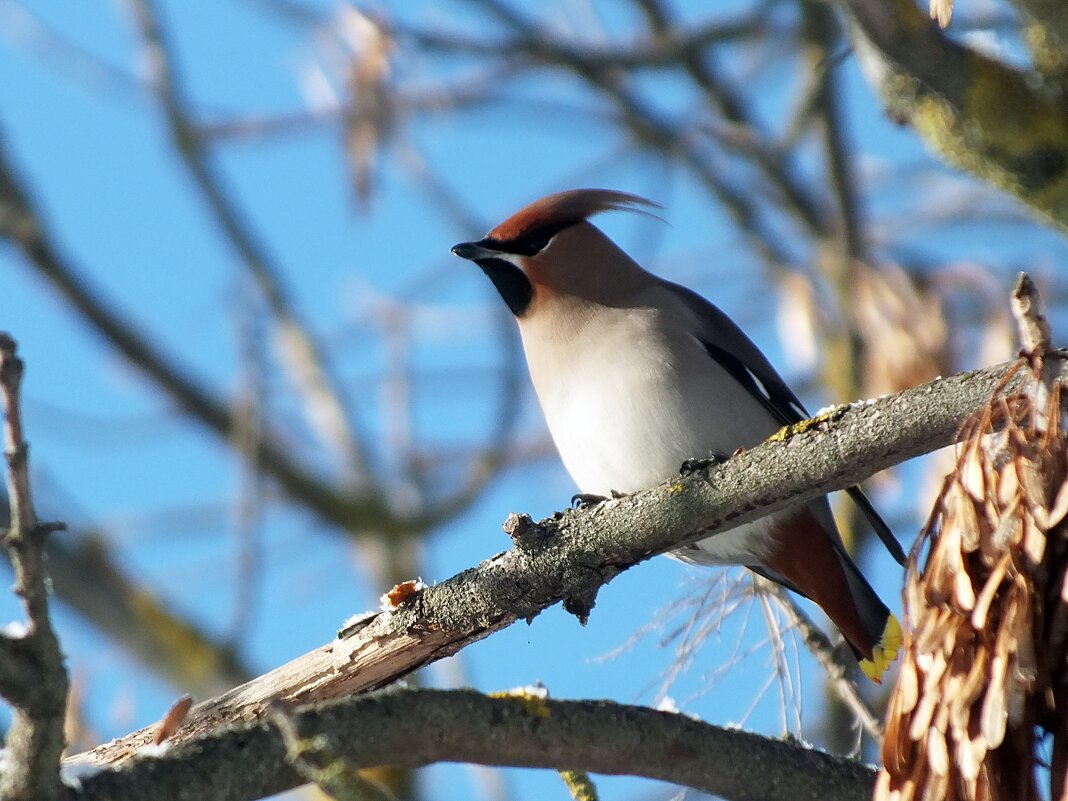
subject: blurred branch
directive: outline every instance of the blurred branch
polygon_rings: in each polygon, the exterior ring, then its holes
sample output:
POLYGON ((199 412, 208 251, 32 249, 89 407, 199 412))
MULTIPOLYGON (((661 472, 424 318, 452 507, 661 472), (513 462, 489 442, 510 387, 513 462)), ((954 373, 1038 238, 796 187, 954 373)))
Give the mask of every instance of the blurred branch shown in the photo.
MULTIPOLYGON (((539 699, 535 708, 526 698, 492 698, 473 691, 408 690, 354 697, 289 713, 301 729, 328 741, 334 756, 352 769, 392 762, 415 767, 443 761, 538 768, 566 767, 605 774, 643 776, 691 787, 732 801, 858 801, 871 797, 875 774, 872 768, 791 742, 705 724, 682 715, 604 701, 566 701, 539 699)), ((286 761, 282 734, 273 726, 241 724, 154 757, 144 757, 81 780, 82 791, 68 795, 69 801, 130 801, 164 796, 175 801, 244 801, 283 791, 305 781, 286 761)))
MULTIPOLYGON (((523 393, 528 383, 518 334, 510 314, 498 308, 494 316, 497 339, 501 352, 499 361, 496 410, 491 419, 496 421, 485 443, 473 460, 467 476, 460 488, 430 508, 428 514, 439 519, 449 519, 472 503, 492 480, 514 458, 517 448, 514 437, 522 406, 523 393)), ((409 174, 430 201, 436 205, 446 218, 451 218, 462 231, 474 237, 489 229, 489 225, 478 217, 463 197, 454 191, 413 144, 403 149, 404 163, 409 174)), ((427 474, 425 454, 413 454, 412 471, 421 478, 427 474)))
MULTIPOLYGON (((151 589, 138 583, 119 566, 103 534, 81 527, 64 536, 52 536, 46 541, 44 550, 53 596, 72 609, 156 675, 179 690, 203 697, 214 695, 248 680, 254 674, 226 644, 216 641, 192 623, 171 611, 151 589)), ((10 519, 7 498, 0 498, 0 525, 10 519)))
MULTIPOLYGON (((734 143, 744 142, 748 146, 732 148, 751 158, 787 202, 788 209, 809 233, 819 239, 830 234, 830 225, 823 210, 823 198, 810 196, 808 189, 796 176, 790 152, 776 149, 769 145, 769 138, 762 130, 737 87, 731 85, 714 65, 712 54, 707 46, 703 49, 691 48, 676 53, 676 63, 681 66, 734 130, 734 135, 725 142, 729 148, 734 143)), ((658 38, 670 36, 677 27, 667 6, 660 0, 636 0, 658 38)), ((754 25, 751 32, 756 33, 759 29, 754 25)), ((705 44, 717 43, 713 40, 705 44)))
POLYGON ((835 196, 837 219, 833 228, 844 244, 842 257, 850 260, 864 258, 865 240, 862 226, 860 200, 852 170, 853 158, 845 132, 839 84, 835 62, 835 48, 842 44, 838 22, 832 10, 820 0, 803 0, 802 9, 809 68, 816 84, 814 110, 818 119, 827 166, 828 182, 835 196))
POLYGON ((1023 14, 1024 21, 1023 30, 1024 38, 1032 53, 1036 69, 1044 75, 1056 89, 1063 91, 1068 73, 1068 16, 1062 3, 1058 0, 1011 0, 1010 4, 1023 14))
POLYGON ((477 4, 514 31, 519 38, 510 54, 519 53, 569 70, 613 102, 621 121, 640 142, 660 153, 677 159, 688 168, 699 183, 724 206, 757 254, 774 267, 792 262, 789 249, 780 237, 762 218, 759 206, 751 196, 734 185, 712 165, 712 160, 703 154, 696 130, 672 123, 665 119, 632 88, 625 73, 585 59, 582 49, 561 44, 552 36, 499 0, 476 0, 477 4))
POLYGON ((109 95, 127 103, 141 103, 147 98, 147 89, 136 75, 109 62, 56 30, 19 0, 0 0, 0 32, 21 46, 36 53, 42 63, 53 69, 61 69, 64 73, 87 85, 104 90, 109 95))
MULTIPOLYGON (((240 433, 240 425, 234 412, 221 400, 150 344, 152 338, 123 318, 94 291, 52 243, 45 225, 9 162, 0 137, 0 237, 10 240, 21 252, 29 265, 49 281, 104 339, 151 379, 186 412, 228 442, 240 433)), ((398 521, 377 494, 334 488, 293 459, 293 450, 265 432, 256 443, 256 454, 264 469, 292 499, 304 505, 329 523, 349 531, 364 525, 388 533, 402 535, 411 533, 423 521, 398 521)))
POLYGON ((1034 77, 945 37, 911 0, 839 0, 851 18, 850 36, 869 81, 879 91, 890 116, 910 125, 946 160, 1008 192, 1060 228, 1068 231, 1068 97, 1061 93, 1045 91, 1034 77))
POLYGON ((56 596, 121 646, 123 650, 179 690, 203 697, 221 692, 247 680, 252 673, 225 644, 214 640, 190 622, 175 614, 148 588, 135 582, 118 567, 102 536, 82 530, 75 538, 53 538, 45 549, 56 596))
POLYGON ((0 693, 12 706, 12 721, 5 739, 3 767, 0 771, 0 797, 7 801, 51 801, 59 796, 59 764, 64 745, 64 727, 69 681, 59 643, 49 618, 48 578, 44 564, 43 550, 46 537, 64 525, 38 522, 31 493, 28 444, 24 437, 21 412, 21 386, 24 364, 17 354, 17 343, 7 334, 0 331, 0 402, 4 412, 3 437, 11 520, 0 541, 12 565, 15 577, 14 592, 21 598, 26 620, 21 626, 8 626, 0 635, 0 693))
POLYGON ((293 373, 308 408, 308 419, 323 444, 329 448, 339 449, 348 469, 354 470, 358 487, 367 484, 366 455, 361 441, 353 429, 354 423, 343 392, 331 374, 326 354, 309 329, 298 317, 283 282, 281 269, 272 264, 267 252, 256 239, 231 198, 220 175, 216 169, 187 108, 169 45, 159 23, 154 0, 133 0, 132 4, 156 91, 165 112, 176 149, 220 227, 259 287, 280 327, 280 347, 289 360, 287 366, 293 373))
MULTIPOLYGON (((573 47, 574 56, 593 68, 650 69, 673 68, 682 60, 698 56, 713 44, 734 42, 747 39, 761 32, 767 32, 771 26, 762 14, 755 14, 732 22, 715 21, 702 23, 692 27, 666 26, 653 37, 634 43, 603 46, 592 42, 573 47)), ((529 36, 523 35, 515 39, 503 41, 472 37, 459 32, 443 32, 438 29, 426 29, 397 23, 394 27, 398 39, 406 40, 424 51, 451 54, 464 54, 481 58, 499 58, 501 54, 526 49, 529 45, 529 36)))
MULTIPOLYGON (((228 644, 216 640, 192 622, 171 610, 154 590, 136 580, 123 569, 109 544, 115 538, 91 527, 76 526, 66 534, 49 537, 44 546, 44 557, 48 567, 51 596, 73 611, 115 643, 128 655, 175 688, 202 697, 209 697, 247 681, 254 673, 228 644)), ((0 526, 7 526, 10 519, 10 508, 7 497, 0 496, 0 526)), ((50 494, 44 499, 51 505, 68 508, 74 501, 50 494)))
MULTIPOLYGON (((585 621, 593 607, 599 588, 624 570, 652 556, 861 481, 878 470, 949 444, 965 417, 989 399, 1010 366, 1005 365, 943 379, 873 401, 841 407, 782 442, 768 442, 707 470, 589 510, 571 510, 535 524, 526 516, 511 515, 505 526, 516 547, 437 585, 417 591, 393 611, 365 615, 342 632, 340 638, 220 697, 198 704, 173 739, 179 743, 231 721, 260 719, 269 700, 278 698, 298 705, 384 686, 431 662, 449 655, 519 620, 528 620, 562 600, 566 610, 585 621)), ((97 748, 85 758, 102 765, 130 757, 150 736, 143 730, 97 748)), ((1060 374, 1068 378, 1068 365, 1060 364, 1060 374)))
POLYGON ((263 467, 258 456, 258 445, 265 431, 269 413, 268 361, 264 346, 264 313, 250 288, 241 287, 236 316, 236 336, 239 343, 241 367, 241 410, 237 418, 242 426, 233 443, 243 456, 238 467, 240 474, 238 494, 234 504, 232 530, 236 553, 234 576, 235 590, 228 639, 233 648, 248 635, 257 603, 263 573, 262 554, 264 545, 262 535, 263 513, 267 492, 263 467))
POLYGON ((331 740, 347 740, 349 731, 329 731, 319 728, 315 729, 313 736, 301 736, 301 716, 292 708, 281 702, 274 702, 268 709, 269 716, 284 744, 286 760, 293 766, 302 779, 315 784, 327 797, 336 801, 395 801, 396 797, 378 784, 365 778, 333 749, 331 740))

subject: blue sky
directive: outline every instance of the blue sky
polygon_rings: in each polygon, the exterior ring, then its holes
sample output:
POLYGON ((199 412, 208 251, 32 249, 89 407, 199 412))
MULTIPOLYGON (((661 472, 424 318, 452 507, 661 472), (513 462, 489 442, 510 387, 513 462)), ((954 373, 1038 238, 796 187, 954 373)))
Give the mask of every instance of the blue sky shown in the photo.
MULTIPOLYGON (((385 312, 399 304, 411 310, 413 323, 404 350, 413 380, 412 438, 422 446, 455 449, 483 441, 495 424, 495 368, 510 354, 499 338, 505 311, 480 272, 449 254, 449 246, 474 235, 431 203, 409 169, 413 152, 423 157, 485 228, 546 192, 585 184, 634 191, 662 203, 665 223, 629 216, 608 216, 597 222, 650 269, 693 286, 735 316, 777 363, 784 364, 763 273, 723 214, 687 175, 633 149, 595 117, 547 113, 549 106, 599 108, 569 80, 547 76, 510 86, 505 100, 477 111, 430 114, 407 120, 380 156, 371 213, 359 214, 339 150, 340 132, 330 124, 285 137, 218 146, 216 161, 257 235, 282 266, 297 309, 334 350, 336 368, 375 444, 391 431, 383 377, 395 364, 381 331, 385 312)), ((44 45, 18 2, 0 1, 0 132, 58 242, 94 287, 170 355, 219 392, 236 393, 240 383, 235 309, 248 294, 246 278, 178 164, 154 100, 139 87, 136 37, 124 4, 26 2, 33 15, 127 77, 100 81, 94 67, 44 45)), ((93 333, 6 247, 0 247, 0 327, 15 334, 28 365, 27 421, 43 513, 107 530, 125 567, 210 632, 225 633, 234 613, 233 505, 242 474, 237 460, 209 433, 176 415, 169 402, 93 333)), ((471 685, 488 692, 542 680, 556 697, 651 702, 673 655, 657 631, 605 661, 660 610, 718 575, 659 558, 623 575, 604 590, 586 628, 557 608, 475 645, 450 663, 427 670, 426 681, 442 686, 471 685)), ((210 120, 299 110, 309 102, 301 81, 324 59, 323 33, 284 21, 250 1, 161 4, 192 104, 210 120)), ((329 640, 342 619, 376 604, 381 591, 349 543, 308 516, 273 502, 264 513, 259 603, 241 646, 254 668, 264 671, 329 640)), ((879 220, 913 209, 918 185, 951 197, 974 186, 933 162, 909 130, 886 121, 849 58, 842 63, 849 134, 858 145, 866 208, 879 220), (910 182, 915 170, 939 177, 910 182)), ((422 579, 438 582, 508 546, 499 525, 511 510, 543 516, 566 505, 575 488, 554 455, 541 455, 502 475, 473 507, 438 530, 425 546, 422 579)), ((87 715, 102 738, 156 720, 177 693, 131 661, 60 603, 55 614, 72 670, 85 683, 87 715)), ((988 200, 1009 212, 1005 224, 925 227, 921 220, 888 236, 901 252, 922 251, 936 266, 954 262, 999 266, 993 282, 1006 288, 1021 265, 1052 281, 1068 254, 1060 237, 1018 220, 1011 202, 988 200)), ((669 692, 683 710, 715 723, 740 722, 769 674, 767 649, 757 650, 701 694, 732 652, 743 627, 745 649, 765 637, 759 609, 732 617, 669 692)), ((635 24, 617 5, 558 3, 538 11, 567 35, 603 39, 635 24)), ((476 35, 490 24, 459 3, 378 3, 379 12, 476 35)), ((395 54, 395 81, 416 88, 466 74, 472 65, 403 54, 395 54)), ((801 80, 787 63, 781 72, 756 72, 764 118, 774 126, 801 80)), ((923 474, 912 469, 880 497, 907 547, 918 528, 908 504, 923 474)), ((446 767, 433 772, 431 799, 471 798, 472 772, 446 767)), ((681 113, 696 101, 668 77, 654 76, 643 86, 668 114, 681 113)), ((884 554, 872 554, 867 570, 886 601, 897 608, 900 572, 884 554)), ((553 774, 524 772, 513 778, 516 798, 564 797, 553 774)), ((527 446, 547 441, 533 395, 523 389, 519 440, 527 446)), ((779 700, 773 688, 744 723, 769 734, 783 729, 779 700)), ((298 411, 279 379, 271 378, 276 421, 299 441, 298 411)), ((820 717, 820 682, 807 656, 800 657, 806 724, 820 717)), ((605 797, 647 798, 651 784, 600 778, 605 797)), ((755 57, 735 48, 727 69, 750 75, 755 57)), ((0 615, 16 616, 14 600, 0 596, 0 615)), ((377 459, 386 466, 395 455, 379 447, 377 459)), ((831 399, 808 393, 813 409, 831 399)), ((811 385, 784 363, 786 377, 811 385)))

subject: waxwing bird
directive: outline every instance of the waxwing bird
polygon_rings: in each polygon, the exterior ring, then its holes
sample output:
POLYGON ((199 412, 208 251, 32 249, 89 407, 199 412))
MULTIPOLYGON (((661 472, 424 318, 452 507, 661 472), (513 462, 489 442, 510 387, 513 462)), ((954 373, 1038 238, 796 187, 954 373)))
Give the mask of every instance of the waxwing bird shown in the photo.
MULTIPOLYGON (((611 190, 581 189, 554 194, 530 204, 501 223, 480 240, 456 245, 452 253, 475 262, 492 282, 518 322, 531 377, 555 445, 582 493, 600 496, 641 491, 673 477, 687 459, 721 455, 757 445, 782 427, 808 418, 804 408, 757 347, 722 311, 695 293, 645 271, 587 219, 608 210, 646 211, 656 205, 642 198, 611 190)), ((846 552, 825 497, 707 538, 671 554, 682 561, 706 565, 743 565, 813 600, 825 611, 854 650, 865 673, 878 682, 900 646, 900 627, 846 552)), ((905 562, 901 547, 858 487, 850 492, 898 562, 905 562)))

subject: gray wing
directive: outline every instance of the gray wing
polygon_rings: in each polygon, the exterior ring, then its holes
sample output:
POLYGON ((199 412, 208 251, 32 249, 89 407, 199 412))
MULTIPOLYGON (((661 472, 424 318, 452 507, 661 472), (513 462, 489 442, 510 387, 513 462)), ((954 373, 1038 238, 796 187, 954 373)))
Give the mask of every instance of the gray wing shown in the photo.
MULTIPOLYGON (((781 378, 764 355, 729 317, 714 305, 696 293, 682 286, 664 281, 665 288, 677 295, 697 317, 703 326, 698 335, 702 345, 711 357, 734 378, 782 425, 791 425, 810 417, 802 403, 781 378)), ((904 566, 905 555, 900 543, 859 486, 853 486, 846 490, 895 560, 904 566)))

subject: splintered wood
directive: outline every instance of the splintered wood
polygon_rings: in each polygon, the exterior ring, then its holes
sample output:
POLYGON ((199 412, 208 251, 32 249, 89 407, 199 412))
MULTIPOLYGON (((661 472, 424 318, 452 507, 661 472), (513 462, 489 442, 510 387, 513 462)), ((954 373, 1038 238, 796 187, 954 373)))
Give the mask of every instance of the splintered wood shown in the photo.
POLYGON ((1066 667, 1066 636, 1068 632, 1068 524, 1068 447, 1059 386, 1043 387, 1034 356, 1017 369, 1033 370, 1032 388, 1014 397, 997 399, 962 429, 956 468, 947 481, 909 565, 905 595, 907 627, 900 677, 890 701, 876 801, 1023 801, 1066 798, 1065 773, 1068 762, 1068 674, 1066 667), (1034 767, 1046 763, 1049 772, 1034 767))

